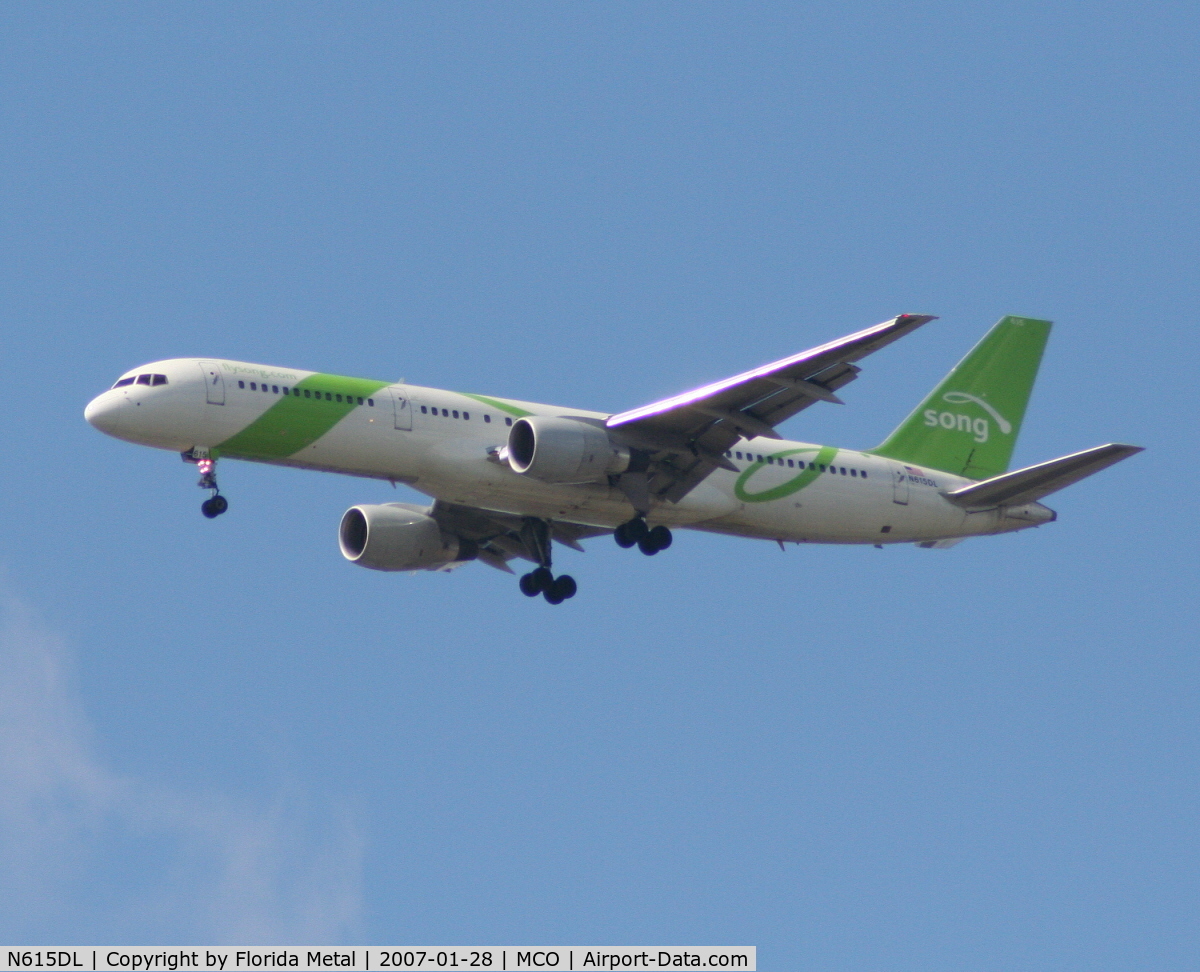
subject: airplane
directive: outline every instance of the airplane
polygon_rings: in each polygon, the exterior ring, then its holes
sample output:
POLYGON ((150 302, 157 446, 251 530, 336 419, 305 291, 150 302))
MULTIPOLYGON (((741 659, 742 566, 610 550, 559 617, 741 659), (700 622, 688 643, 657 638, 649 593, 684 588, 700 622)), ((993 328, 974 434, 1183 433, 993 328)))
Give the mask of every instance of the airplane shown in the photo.
POLYGON ((381 571, 452 570, 474 559, 508 573, 515 558, 535 565, 518 579, 521 592, 556 605, 576 595, 576 580, 552 571, 553 543, 580 550, 585 539, 611 533, 617 544, 652 556, 672 546, 672 529, 685 528, 783 543, 898 544, 944 549, 968 537, 1017 531, 1053 521, 1058 515, 1039 500, 1142 450, 1139 446, 1109 443, 1011 472, 1007 470, 1049 333, 1050 321, 1004 316, 880 446, 862 451, 782 439, 776 426, 817 402, 843 403, 836 393, 860 374, 857 362, 936 318, 907 314, 800 353, 643 407, 612 414, 468 393, 219 359, 183 358, 154 362, 129 371, 85 407, 86 421, 117 439, 179 453, 200 472, 199 486, 211 493, 200 508, 211 519, 229 508, 215 477, 219 459, 237 459, 404 483, 432 498, 431 506, 403 502, 353 505, 342 517, 337 535, 342 555, 353 564, 381 571))

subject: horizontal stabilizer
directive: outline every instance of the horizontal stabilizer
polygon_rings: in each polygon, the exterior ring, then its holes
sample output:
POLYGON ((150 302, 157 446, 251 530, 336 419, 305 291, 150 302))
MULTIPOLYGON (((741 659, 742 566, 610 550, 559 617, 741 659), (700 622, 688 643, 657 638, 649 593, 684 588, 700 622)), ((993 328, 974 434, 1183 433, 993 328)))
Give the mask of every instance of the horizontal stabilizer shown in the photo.
POLYGON ((1117 443, 1110 443, 982 481, 944 494, 948 500, 963 508, 981 508, 1020 505, 1036 501, 1142 451, 1142 447, 1117 443))

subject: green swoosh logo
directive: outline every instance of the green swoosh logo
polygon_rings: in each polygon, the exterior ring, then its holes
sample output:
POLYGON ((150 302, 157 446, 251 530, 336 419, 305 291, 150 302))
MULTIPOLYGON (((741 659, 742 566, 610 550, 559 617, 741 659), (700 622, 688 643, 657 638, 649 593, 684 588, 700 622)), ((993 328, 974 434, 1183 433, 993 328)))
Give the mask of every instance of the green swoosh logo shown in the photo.
POLYGON ((801 453, 817 452, 807 467, 793 478, 783 483, 759 492, 749 492, 745 487, 754 474, 769 464, 764 461, 752 463, 738 478, 734 487, 735 496, 743 502, 754 503, 768 502, 789 496, 804 488, 817 479, 822 473, 818 464, 829 465, 839 450, 835 447, 822 447, 818 449, 809 447, 782 451, 771 455, 774 460, 801 453))

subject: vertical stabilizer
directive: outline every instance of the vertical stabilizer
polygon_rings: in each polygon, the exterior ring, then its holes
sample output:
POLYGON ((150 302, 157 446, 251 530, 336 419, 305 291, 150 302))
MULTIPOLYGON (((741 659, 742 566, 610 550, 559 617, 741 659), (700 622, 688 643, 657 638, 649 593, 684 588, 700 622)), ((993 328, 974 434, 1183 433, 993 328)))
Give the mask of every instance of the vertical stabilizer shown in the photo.
POLYGON ((1050 321, 1008 316, 1001 319, 918 407, 873 453, 883 456, 975 479, 985 479, 1007 471, 1051 326, 1050 321))

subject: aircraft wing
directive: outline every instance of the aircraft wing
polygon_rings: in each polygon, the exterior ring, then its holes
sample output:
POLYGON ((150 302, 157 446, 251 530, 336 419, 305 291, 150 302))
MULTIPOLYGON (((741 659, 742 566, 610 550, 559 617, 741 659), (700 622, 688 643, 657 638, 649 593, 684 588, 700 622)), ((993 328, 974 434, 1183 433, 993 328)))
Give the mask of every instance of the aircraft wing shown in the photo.
POLYGON ((761 436, 779 439, 774 427, 817 401, 841 402, 834 392, 854 379, 861 370, 853 363, 934 319, 928 315, 902 315, 894 319, 809 350, 665 400, 611 416, 606 423, 617 439, 653 455, 649 470, 623 474, 620 484, 636 507, 648 507, 650 495, 676 503, 717 467, 734 469, 723 454, 740 439, 761 436))
POLYGON ((1117 443, 1110 443, 1009 473, 990 478, 943 494, 949 500, 962 508, 977 509, 1031 503, 1096 473, 1143 450, 1143 447, 1117 443))

